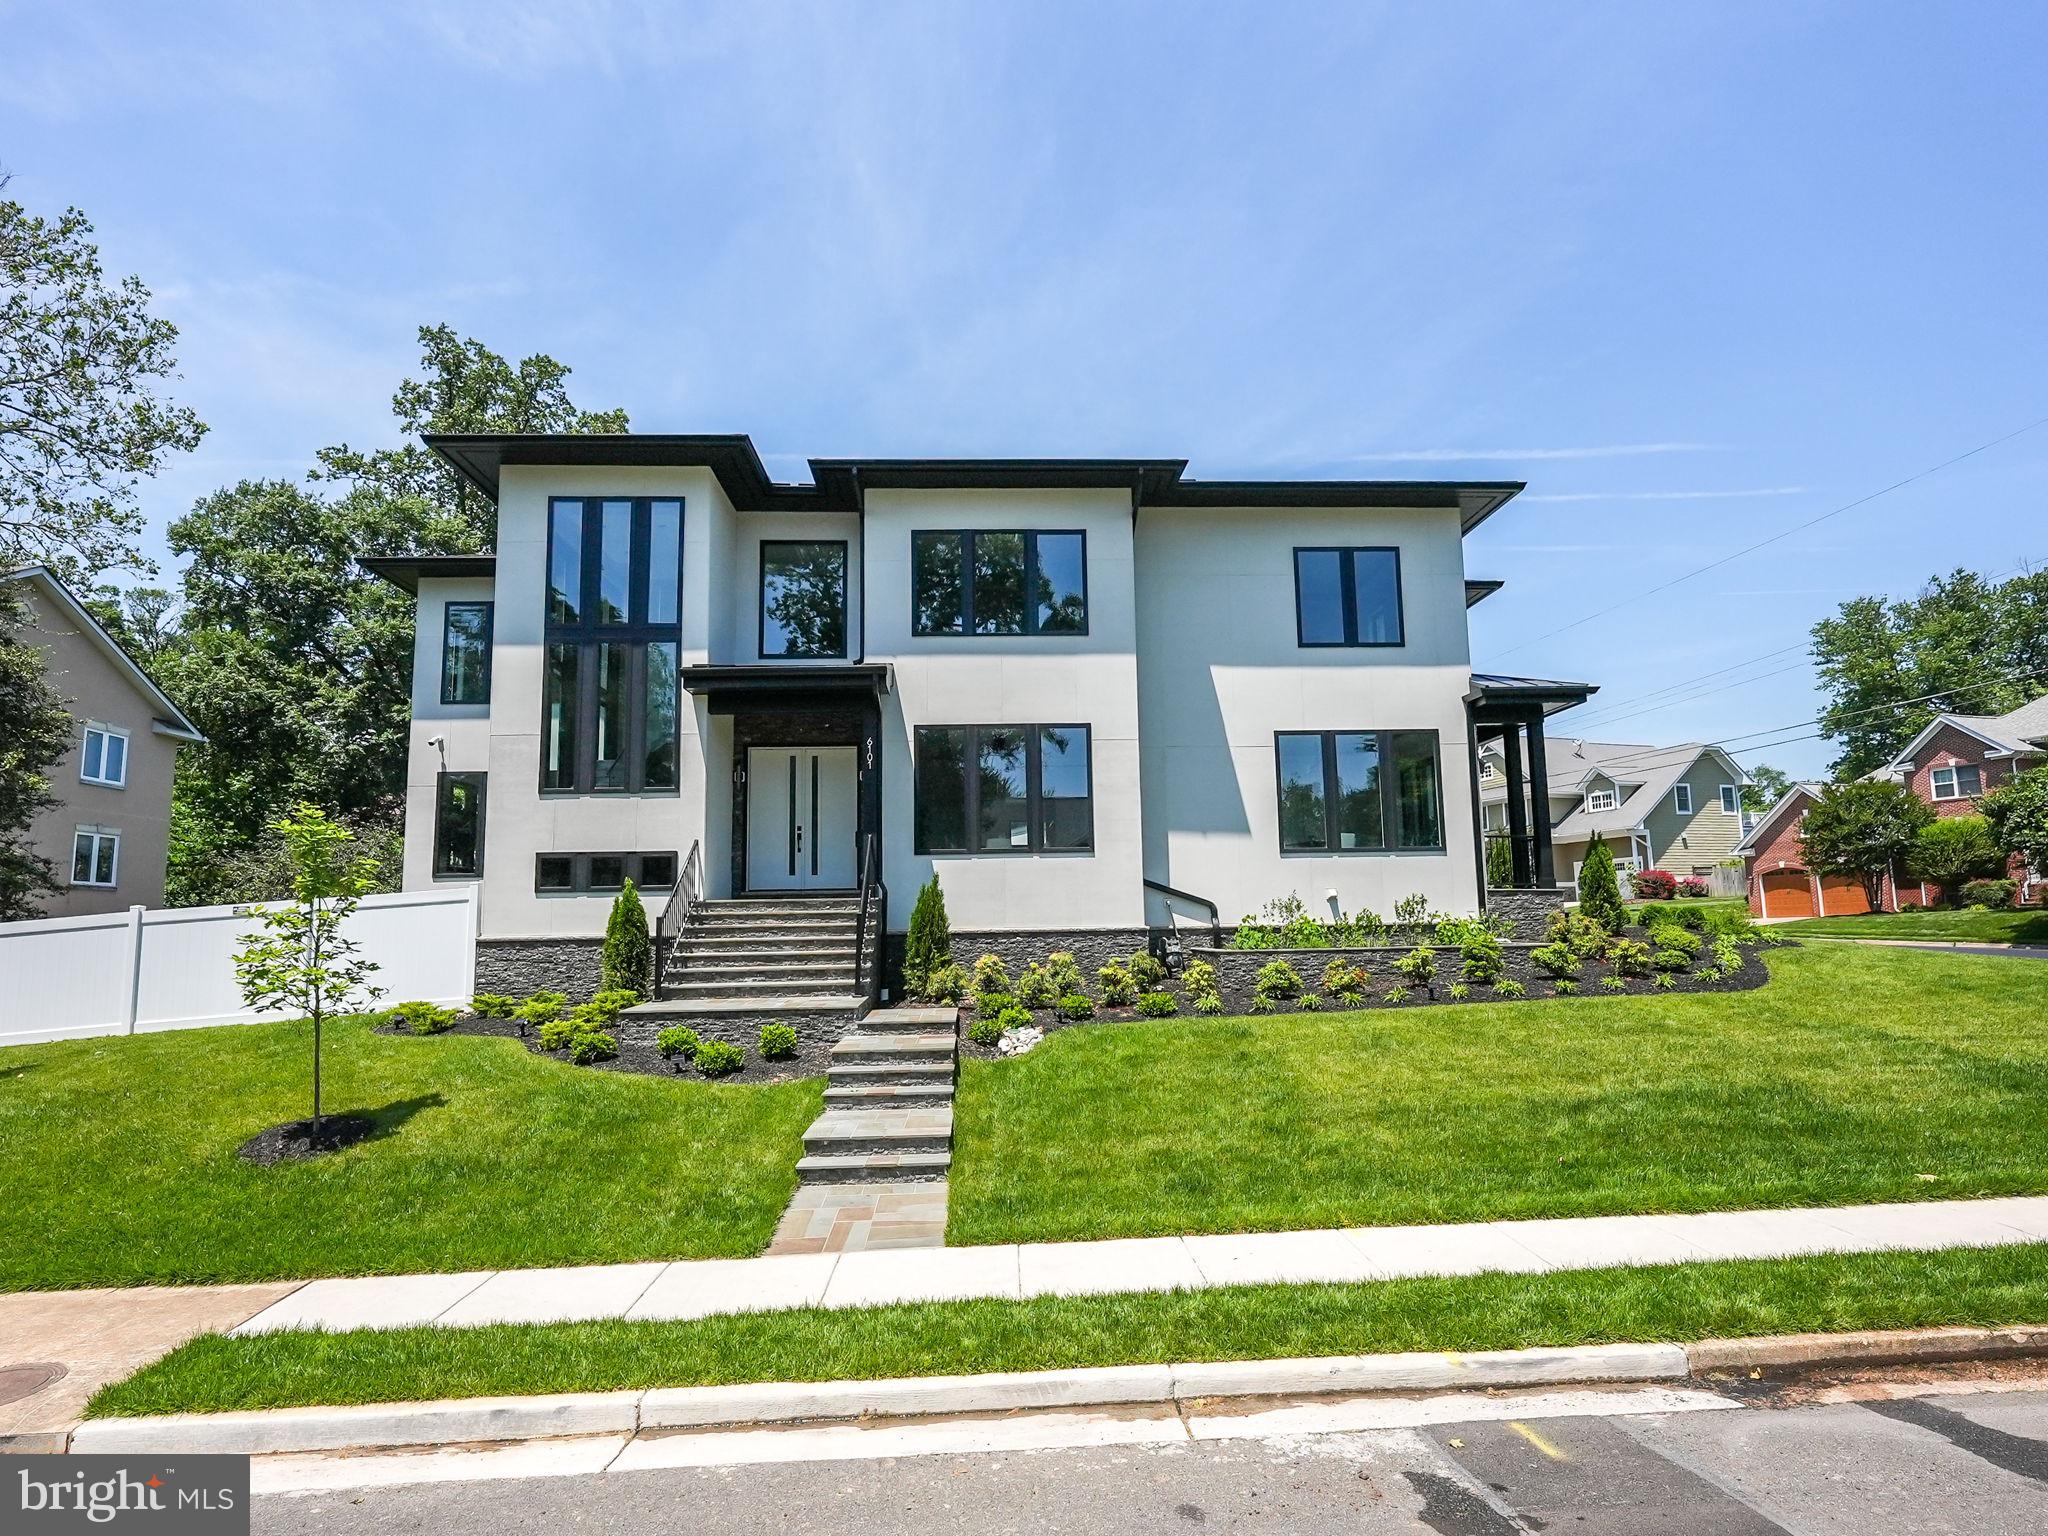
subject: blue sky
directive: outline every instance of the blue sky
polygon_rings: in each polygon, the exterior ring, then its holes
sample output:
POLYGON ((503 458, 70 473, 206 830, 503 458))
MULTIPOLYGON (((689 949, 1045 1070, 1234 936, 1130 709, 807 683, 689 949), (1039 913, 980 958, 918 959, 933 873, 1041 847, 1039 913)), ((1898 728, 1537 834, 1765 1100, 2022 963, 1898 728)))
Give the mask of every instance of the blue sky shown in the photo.
MULTIPOLYGON (((2040 5, 1397 6, 843 5, 640 8, 623 4, 0 4, 0 162, 32 209, 87 209, 112 269, 142 273, 181 330, 182 395, 213 427, 202 450, 145 489, 154 532, 207 490, 246 475, 297 475, 321 443, 388 439, 388 400, 423 322, 445 320, 514 356, 542 349, 573 365, 579 402, 627 407, 641 430, 749 431, 782 479, 813 454, 1186 455, 1195 475, 1526 478, 1530 490, 1470 541, 1469 567, 1510 585, 1473 614, 1476 664, 1600 682, 1584 733, 1618 740, 1714 739, 1811 718, 1817 701, 1799 646, 1812 621, 1857 592, 1905 593, 1957 563, 1997 574, 2048 558, 2048 427, 1592 623, 1548 632, 2047 415, 2048 110, 2038 85, 2048 14, 2040 5), (1655 713, 1631 713, 1642 694, 1749 660, 1743 683, 1655 713)), ((1802 774, 1825 765, 1827 745, 1807 740, 1762 755, 1802 774)))

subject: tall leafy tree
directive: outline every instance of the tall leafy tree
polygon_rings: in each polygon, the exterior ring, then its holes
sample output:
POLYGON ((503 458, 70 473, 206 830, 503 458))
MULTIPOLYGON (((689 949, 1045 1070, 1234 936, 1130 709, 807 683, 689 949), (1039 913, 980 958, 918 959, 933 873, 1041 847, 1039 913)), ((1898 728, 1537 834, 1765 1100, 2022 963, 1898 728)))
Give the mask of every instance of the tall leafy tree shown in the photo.
POLYGON ((31 214, 18 202, 0 199, 0 566, 48 562, 76 582, 113 567, 141 565, 132 545, 141 524, 134 483, 156 471, 171 453, 194 449, 206 429, 193 412, 162 397, 158 386, 175 376, 176 327, 150 313, 150 292, 137 276, 108 280, 85 215, 74 207, 52 221, 31 214))
POLYGON ((1792 786, 1793 781, 1790 775, 1772 765, 1759 763, 1747 770, 1750 782, 1742 787, 1741 796, 1743 809, 1753 812, 1762 812, 1776 804, 1792 786))
POLYGON ((1890 603, 1876 596, 1853 599, 1813 628, 1813 656, 1828 703, 1819 720, 1822 734, 1840 746, 1833 768, 1837 778, 1855 778, 1882 766, 1937 713, 1996 714, 2012 709, 2048 688, 2048 571, 2032 572, 1996 584, 1961 569, 1931 581, 1915 598, 1890 603))
POLYGON ((38 916, 41 899, 60 889, 49 861, 36 853, 27 833, 34 816, 58 802, 51 790, 51 767, 69 745, 72 724, 65 704, 46 680, 41 654, 19 629, 27 614, 9 585, 0 581, 0 922, 38 916))
POLYGON ((1880 910, 1883 880, 1888 872, 1911 856, 1921 830, 1934 819, 1934 810, 1901 784, 1888 780, 1859 780, 1826 786, 1806 813, 1801 829, 1801 850, 1808 867, 1823 875, 1851 876, 1860 882, 1871 910, 1880 910))
POLYGON ((2040 766, 2017 775, 1979 802, 2000 849, 2021 859, 2030 871, 2048 877, 2048 766, 2040 766))

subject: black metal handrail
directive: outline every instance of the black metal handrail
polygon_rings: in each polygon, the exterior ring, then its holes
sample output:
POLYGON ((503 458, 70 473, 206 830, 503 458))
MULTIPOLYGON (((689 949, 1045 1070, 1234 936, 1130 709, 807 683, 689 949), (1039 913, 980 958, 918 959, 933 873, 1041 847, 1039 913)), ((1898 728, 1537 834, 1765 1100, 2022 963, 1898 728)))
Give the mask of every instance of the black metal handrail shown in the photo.
POLYGON ((1216 903, 1206 898, 1173 887, 1146 877, 1142 882, 1144 887, 1168 897, 1207 909, 1212 933, 1213 946, 1219 949, 1224 947, 1219 908, 1216 903))
POLYGON ((875 834, 870 833, 863 839, 860 878, 861 901, 857 925, 853 982, 855 990, 872 1007, 880 1001, 882 939, 886 931, 886 884, 880 879, 878 845, 875 834), (869 917, 872 909, 876 918, 876 938, 872 958, 868 947, 869 917))
POLYGON ((657 983, 665 972, 670 951, 702 896, 702 865, 701 842, 694 841, 656 924, 655 937, 657 983))

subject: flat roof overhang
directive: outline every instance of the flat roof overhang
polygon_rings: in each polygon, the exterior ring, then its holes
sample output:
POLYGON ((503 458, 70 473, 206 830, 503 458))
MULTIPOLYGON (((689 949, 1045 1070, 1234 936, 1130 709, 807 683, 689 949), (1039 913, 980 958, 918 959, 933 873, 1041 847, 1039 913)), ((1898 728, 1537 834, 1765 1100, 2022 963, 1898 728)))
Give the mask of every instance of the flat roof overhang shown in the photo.
POLYGON ((495 578, 495 556, 490 554, 461 555, 389 556, 368 556, 359 558, 357 564, 363 569, 387 581, 410 594, 417 595, 419 581, 423 578, 495 578))
POLYGON ((1474 673, 1466 699, 1473 707, 1475 720, 1485 723, 1522 717, 1539 712, 1545 717, 1584 703, 1599 690, 1596 684, 1493 674, 1474 673))
POLYGON ((709 664, 682 668, 681 681, 685 691, 704 697, 712 715, 865 705, 893 691, 893 666, 888 663, 855 663, 835 665, 780 665, 769 663, 709 664))

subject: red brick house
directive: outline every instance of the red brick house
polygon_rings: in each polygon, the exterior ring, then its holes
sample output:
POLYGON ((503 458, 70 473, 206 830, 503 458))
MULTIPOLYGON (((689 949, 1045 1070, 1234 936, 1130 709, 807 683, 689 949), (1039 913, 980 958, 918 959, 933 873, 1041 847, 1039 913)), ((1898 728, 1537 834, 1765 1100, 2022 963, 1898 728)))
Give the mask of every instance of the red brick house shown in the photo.
MULTIPOLYGON (((1903 783, 1942 816, 1975 814, 1980 798, 2022 770, 2048 763, 2048 694, 2002 716, 1938 715, 1872 778, 1891 778, 1903 783)), ((1777 918, 1856 914, 1870 910, 1860 882, 1850 877, 1818 877, 1806 868, 1798 840, 1805 813, 1824 785, 1799 783, 1766 812, 1736 850, 1745 860, 1750 909, 1753 916, 1777 918)), ((1939 888, 1919 884, 1899 870, 1882 882, 1882 910, 1927 905, 1940 899, 1939 888)), ((2015 859, 2009 875, 2020 884, 2019 901, 2030 904, 2048 899, 2048 882, 2015 859)))

